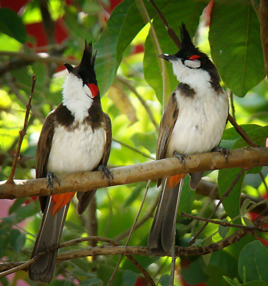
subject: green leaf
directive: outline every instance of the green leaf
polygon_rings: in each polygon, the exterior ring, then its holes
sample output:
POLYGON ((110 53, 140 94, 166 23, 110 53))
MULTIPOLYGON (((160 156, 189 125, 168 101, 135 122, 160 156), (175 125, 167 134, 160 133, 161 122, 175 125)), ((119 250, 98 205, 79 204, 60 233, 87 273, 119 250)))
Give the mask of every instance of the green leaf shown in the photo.
POLYGON ((241 285, 238 280, 239 279, 235 278, 233 280, 226 276, 223 276, 224 280, 228 283, 230 284, 228 285, 235 286, 241 285))
POLYGON ((247 283, 243 284, 245 286, 268 286, 268 284, 267 283, 263 281, 258 281, 260 280, 256 281, 258 280, 247 283))
POLYGON ((25 43, 27 38, 26 30, 24 25, 22 22, 21 18, 12 10, 8 8, 1 8, 0 11, 0 31, 22 43, 25 43))
POLYGON ((112 82, 115 75, 117 69, 116 52, 117 45, 119 34, 123 24, 129 8, 132 4, 134 0, 125 0, 118 5, 113 11, 101 36, 98 42, 96 43, 95 48, 98 52, 96 60, 95 68, 97 76, 98 84, 101 94, 105 94, 112 82))
POLYGON ((130 205, 137 199, 140 194, 145 188, 147 183, 143 182, 139 182, 132 191, 131 193, 124 202, 123 205, 123 207, 126 207, 130 205))
MULTIPOLYGON (((245 175, 245 171, 233 188, 228 197, 226 197, 223 201, 223 205, 225 210, 230 217, 233 218, 239 215, 240 209, 240 196, 242 188, 245 175)), ((241 169, 239 168, 233 168, 229 169, 219 170, 218 180, 219 192, 221 198, 224 194, 226 192, 237 176, 241 169)))
POLYGON ((16 211, 20 206, 21 208, 21 206, 25 201, 27 199, 23 198, 18 198, 18 200, 17 198, 11 206, 10 205, 9 211, 9 215, 16 211))
POLYGON ((40 211, 36 204, 32 203, 31 203, 19 208, 15 211, 16 217, 16 221, 17 223, 35 214, 40 211))
POLYGON ((262 280, 266 282, 268 282, 268 274, 267 270, 268 260, 268 251, 266 247, 259 241, 255 240, 244 247, 240 253, 238 261, 238 270, 240 278, 243 279, 243 267, 245 270, 245 274, 246 282, 248 282, 256 280, 262 280))
POLYGON ((255 204, 255 202, 251 201, 248 197, 243 203, 240 210, 240 213, 242 217, 248 212, 248 207, 253 204, 255 204))
POLYGON ((0 230, 0 258, 1 258, 6 255, 7 249, 7 247, 9 243, 9 234, 5 228, 1 229, 0 230))
POLYGON ((242 218, 244 222, 246 225, 247 226, 254 227, 255 226, 253 222, 249 219, 246 217, 244 217, 242 218))
POLYGON ((170 275, 166 274, 162 276, 160 280, 161 286, 169 286, 170 284, 170 275))
POLYGON ((9 280, 8 281, 7 277, 1 277, 0 279, 0 283, 2 286, 6 286, 10 285, 9 280))
POLYGON ((201 283, 207 280, 208 276, 206 273, 205 268, 207 267, 204 263, 202 257, 200 257, 192 261, 191 260, 190 266, 186 268, 182 268, 181 271, 181 273, 185 281, 189 284, 193 285, 201 283))
POLYGON ((21 252, 20 251, 24 245, 26 241, 26 235, 25 233, 21 233, 18 229, 12 229, 10 233, 10 244, 13 249, 17 252, 21 252))
POLYGON ((227 275, 231 277, 234 277, 238 275, 237 270, 237 258, 235 258, 232 254, 228 253, 225 249, 222 249, 222 250, 212 253, 209 265, 213 266, 221 271, 222 274, 227 275))
POLYGON ((211 52, 213 60, 219 70, 220 75, 225 83, 237 96, 242 97, 248 92, 248 90, 255 86, 265 77, 265 73, 263 55, 260 37, 260 33, 259 22, 255 12, 252 7, 250 1, 243 1, 243 3, 235 1, 229 1, 228 3, 224 2, 221 3, 215 2, 212 10, 210 26, 209 39, 211 47, 211 52))
MULTIPOLYGON (((218 232, 219 230, 219 235, 223 238, 225 238, 229 231, 230 227, 226 227, 226 226, 219 225, 219 229, 218 232)), ((222 221, 226 221, 226 222, 228 221, 224 220, 222 221)))
POLYGON ((193 202, 195 198, 195 191, 191 189, 189 185, 190 183, 190 177, 188 174, 184 179, 184 183, 183 185, 182 192, 178 209, 178 216, 181 212, 190 213, 191 213, 192 209, 193 202))
POLYGON ((131 138, 132 139, 134 143, 137 147, 142 146, 144 147, 152 153, 154 153, 156 149, 156 145, 157 137, 156 139, 156 134, 153 130, 153 132, 147 133, 136 132, 131 138))
POLYGON ((129 286, 130 286, 134 285, 137 279, 137 274, 134 272, 130 270, 125 270, 123 274, 123 281, 124 285, 129 286))
POLYGON ((101 280, 97 278, 93 278, 91 279, 87 279, 80 283, 81 286, 102 286, 103 284, 102 280, 101 280))
MULTIPOLYGON (((206 5, 206 3, 202 1, 185 1, 181 0, 173 1, 168 0, 165 4, 164 8, 161 11, 174 31, 179 35, 181 23, 184 22, 191 35, 193 36, 199 23, 199 19, 202 12, 206 5)), ((155 90, 158 100, 162 103, 163 92, 162 75, 163 73, 161 65, 162 60, 156 56, 160 53, 157 48, 151 32, 150 32, 146 40, 145 44, 144 67, 144 76, 149 85, 155 90)), ((162 53, 172 54, 177 52, 178 48, 171 39, 168 34, 161 20, 156 16, 153 23, 158 40, 161 47, 162 53)), ((165 91, 167 99, 178 83, 178 82, 173 73, 171 64, 164 62, 166 75, 165 82, 165 91)))
MULTIPOLYGON (((247 132, 248 135, 256 144, 262 146, 260 147, 265 147, 266 143, 266 139, 268 138, 268 126, 263 126, 265 127, 259 126, 260 127, 255 126, 257 127, 251 130, 252 131, 247 132)), ((248 146, 248 145, 244 140, 243 138, 239 138, 234 145, 232 149, 236 149, 241 148, 248 146)))

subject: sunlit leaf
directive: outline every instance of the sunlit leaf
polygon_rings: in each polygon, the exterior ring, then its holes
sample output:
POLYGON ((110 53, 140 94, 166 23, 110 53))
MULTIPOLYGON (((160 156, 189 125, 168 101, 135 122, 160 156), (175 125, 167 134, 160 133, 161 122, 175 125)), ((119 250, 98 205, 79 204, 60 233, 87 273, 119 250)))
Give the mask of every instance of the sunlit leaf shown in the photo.
MULTIPOLYGON (((25 43, 27 38, 26 31, 24 24, 22 22, 21 18, 12 10, 8 8, 1 8, 0 11, 0 31, 2 32, 22 43, 25 43)), ((9 48, 5 49, 8 50, 8 49, 9 48)))

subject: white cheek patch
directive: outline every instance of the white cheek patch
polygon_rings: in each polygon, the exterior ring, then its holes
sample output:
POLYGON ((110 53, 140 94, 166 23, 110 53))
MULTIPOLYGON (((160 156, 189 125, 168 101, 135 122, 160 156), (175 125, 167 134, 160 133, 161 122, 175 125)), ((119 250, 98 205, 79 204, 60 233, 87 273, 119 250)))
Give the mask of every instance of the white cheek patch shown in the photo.
POLYGON ((185 60, 184 63, 185 66, 192 68, 199 68, 201 66, 201 62, 198 60, 185 60))
POLYGON ((84 83, 83 88, 84 90, 88 97, 89 96, 91 98, 93 98, 92 93, 89 87, 85 84, 84 83))

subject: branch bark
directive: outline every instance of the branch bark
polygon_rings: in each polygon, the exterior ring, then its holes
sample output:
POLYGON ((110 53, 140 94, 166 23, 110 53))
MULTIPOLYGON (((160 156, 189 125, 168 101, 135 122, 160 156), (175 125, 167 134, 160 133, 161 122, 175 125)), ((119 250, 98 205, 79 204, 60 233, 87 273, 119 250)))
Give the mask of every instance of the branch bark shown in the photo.
MULTIPOLYGON (((156 179, 160 177, 166 177, 184 173, 239 167, 246 169, 250 169, 257 166, 266 166, 268 161, 268 148, 260 148, 262 147, 252 148, 247 148, 232 150, 228 158, 228 163, 223 155, 217 152, 198 154, 189 156, 185 158, 186 167, 175 158, 171 158, 134 165, 111 169, 113 173, 114 177, 111 182, 111 186, 127 184, 156 179)), ((85 191, 92 189, 104 187, 108 187, 108 181, 102 178, 101 172, 89 172, 74 174, 61 178, 61 186, 55 185, 53 194, 57 194, 74 191, 85 191)), ((50 191, 47 187, 46 177, 42 179, 26 180, 16 180, 14 185, 5 184, 5 180, 0 183, 0 198, 14 199, 20 197, 27 197, 39 195, 50 195, 50 191)))

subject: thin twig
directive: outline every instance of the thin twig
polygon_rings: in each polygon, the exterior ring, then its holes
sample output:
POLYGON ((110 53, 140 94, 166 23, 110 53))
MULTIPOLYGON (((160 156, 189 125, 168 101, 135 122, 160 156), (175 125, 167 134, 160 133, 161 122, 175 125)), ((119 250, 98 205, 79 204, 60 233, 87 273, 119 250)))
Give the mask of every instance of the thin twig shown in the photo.
POLYGON ((78 65, 80 61, 71 59, 61 57, 53 56, 41 56, 37 54, 33 54, 20 52, 18 52, 0 51, 0 57, 3 56, 15 57, 27 60, 27 61, 31 61, 47 63, 55 63, 59 65, 63 64, 67 62, 73 65, 78 65))
POLYGON ((181 212, 181 217, 185 217, 190 218, 195 220, 204 221, 208 223, 217 224, 226 227, 233 227, 250 230, 251 231, 255 231, 253 230, 264 232, 268 232, 268 228, 267 228, 260 226, 250 226, 235 224, 230 223, 223 221, 218 221, 211 219, 199 217, 181 212))
POLYGON ((32 85, 30 97, 28 103, 26 107, 26 111, 25 116, 23 129, 19 132, 20 134, 19 142, 18 143, 16 153, 14 159, 14 160, 11 171, 8 178, 6 182, 8 184, 14 184, 14 182, 13 180, 17 164, 18 161, 20 156, 20 152, 21 146, 23 139, 26 134, 27 125, 30 112, 31 108, 31 102, 35 85, 36 80, 36 76, 34 75, 33 74, 32 81, 32 85))
MULTIPOLYGON (((151 181, 152 180, 148 180, 147 187, 146 185, 145 193, 138 212, 135 219, 128 236, 127 240, 125 244, 125 246, 127 246, 130 240, 132 234, 135 228, 139 217, 145 201, 148 191, 151 181)), ((119 267, 121 261, 123 257, 123 254, 122 254, 119 259, 115 268, 108 282, 107 286, 111 285, 113 279, 119 267)), ((145 275, 144 275, 147 280, 151 286, 152 285, 155 286, 155 284, 149 275, 145 275)), ((142 273, 144 274, 143 271, 142 273)), ((145 273, 147 274, 147 272, 145 273)))
POLYGON ((125 143, 113 137, 112 139, 115 143, 116 142, 125 147, 143 156, 150 159, 154 160, 156 159, 152 156, 147 154, 142 151, 140 151, 140 150, 125 143))
MULTIPOLYGON (((27 99, 23 97, 9 72, 5 76, 6 79, 8 83, 8 85, 12 94, 13 92, 17 98, 22 104, 27 105, 28 103, 27 99)), ((34 115, 39 119, 41 123, 44 123, 44 116, 36 106, 32 106, 31 108, 32 112, 32 115, 34 115)), ((12 149, 13 151, 13 148, 12 149)))
POLYGON ((160 18, 165 26, 167 31, 169 35, 173 41, 177 46, 180 50, 181 48, 181 42, 179 38, 172 28, 169 25, 164 16, 161 12, 156 5, 153 0, 150 0, 150 1, 152 5, 155 9, 160 18))
MULTIPOLYGON (((155 209, 157 205, 159 200, 158 197, 157 197, 147 214, 137 223, 134 229, 135 230, 139 228, 141 226, 149 219, 153 217, 153 214, 155 209)), ((119 241, 121 240, 129 234, 131 230, 131 227, 120 234, 113 238, 115 241, 119 241)))
POLYGON ((235 109, 234 102, 233 93, 230 89, 229 96, 231 104, 232 115, 235 121, 236 121, 235 114, 235 109))
POLYGON ((117 74, 116 78, 122 83, 126 86, 128 87, 128 89, 134 93, 141 103, 146 111, 157 132, 159 132, 159 126, 155 120, 153 114, 150 109, 146 102, 134 87, 130 84, 128 80, 121 76, 118 76, 117 74))
MULTIPOLYGON (((157 48, 158 54, 162 54, 161 46, 160 46, 155 30, 150 18, 149 14, 147 10, 143 0, 140 0, 140 1, 142 5, 143 10, 145 14, 147 22, 150 23, 151 31, 157 48)), ((165 106, 166 102, 166 70, 165 66, 164 61, 161 60, 162 76, 163 94, 163 107, 165 106)))
POLYGON ((258 147, 258 146, 247 134, 236 122, 234 118, 229 114, 228 117, 229 122, 233 125, 235 129, 245 141, 249 146, 254 147, 258 147))
MULTIPOLYGON (((233 188, 243 174, 245 170, 243 169, 242 168, 228 189, 221 198, 211 214, 209 218, 210 219, 212 219, 213 216, 216 212, 223 201, 230 193, 233 188)), ((208 222, 205 222, 204 224, 198 232, 192 239, 190 242, 190 245, 192 245, 196 240, 200 234, 204 229, 207 226, 208 222)))

